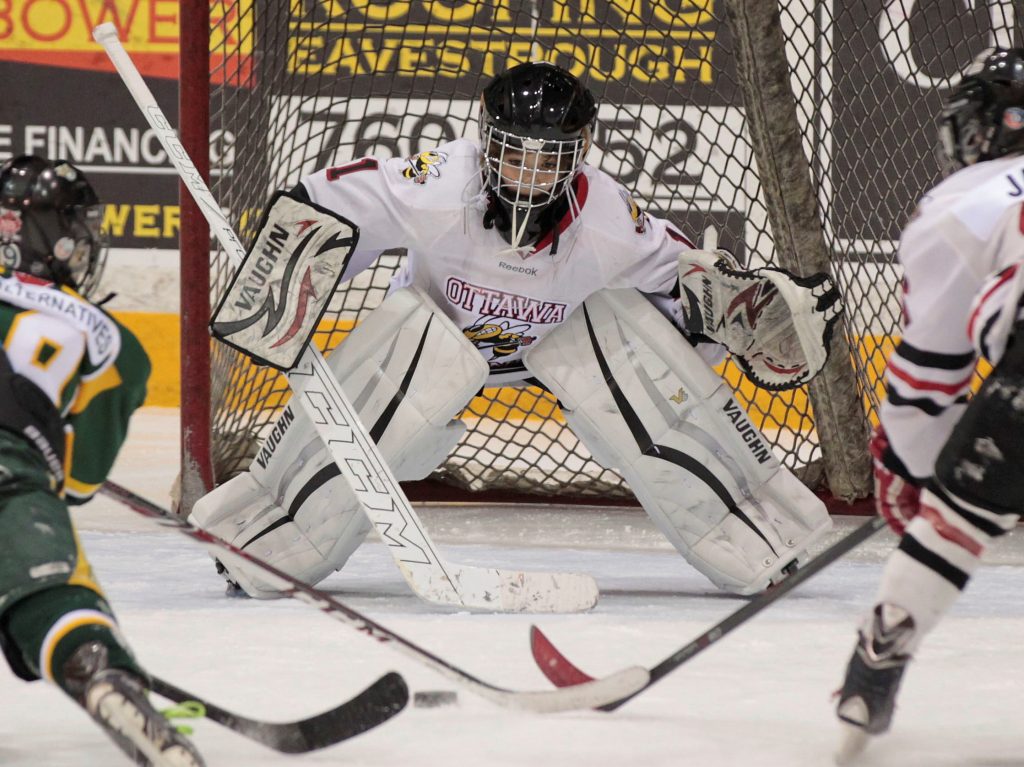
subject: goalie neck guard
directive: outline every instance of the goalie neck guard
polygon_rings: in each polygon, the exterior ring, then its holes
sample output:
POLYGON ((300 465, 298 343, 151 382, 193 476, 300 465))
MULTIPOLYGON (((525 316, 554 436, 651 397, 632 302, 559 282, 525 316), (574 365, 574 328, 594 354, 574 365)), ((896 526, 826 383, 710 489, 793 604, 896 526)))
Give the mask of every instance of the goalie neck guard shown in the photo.
POLYGON ((589 149, 597 108, 592 94, 570 73, 552 64, 538 62, 519 65, 499 75, 484 89, 481 101, 480 127, 484 179, 491 200, 484 226, 495 226, 514 249, 536 241, 556 219, 554 213, 568 207, 571 183, 578 173, 589 149))
POLYGON ((0 265, 72 287, 88 299, 98 284, 105 260, 106 244, 102 231, 103 208, 94 190, 81 171, 66 161, 49 161, 38 156, 24 155, 6 162, 0 169, 0 265))
POLYGON ((998 158, 1008 154, 1024 151, 1024 48, 990 48, 978 55, 965 73, 963 79, 948 95, 939 122, 939 132, 943 153, 952 171, 979 162, 998 158))

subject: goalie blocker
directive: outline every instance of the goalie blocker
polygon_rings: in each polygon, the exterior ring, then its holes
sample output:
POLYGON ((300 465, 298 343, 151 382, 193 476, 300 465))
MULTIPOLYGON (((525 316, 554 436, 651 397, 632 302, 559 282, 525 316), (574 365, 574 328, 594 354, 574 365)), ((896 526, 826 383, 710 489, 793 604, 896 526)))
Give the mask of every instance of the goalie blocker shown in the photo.
POLYGON ((272 196, 261 220, 255 242, 247 253, 215 310, 210 325, 212 336, 249 356, 257 362, 287 371, 294 367, 324 313, 358 240, 358 227, 335 213, 282 190, 272 196))
MULTIPOLYGON (((782 466, 721 381, 667 319, 635 290, 599 292, 526 356, 526 366, 560 398, 571 428, 602 464, 621 471, 656 524, 688 561, 721 588, 746 595, 761 590, 804 552, 831 524, 823 504, 782 466)), ((488 368, 477 350, 422 291, 407 287, 390 295, 328 359, 331 367, 399 479, 421 479, 442 462, 462 434, 464 424, 453 419, 485 382, 488 368)), ((286 409, 248 471, 218 488, 195 505, 193 522, 311 584, 343 566, 371 529, 350 489, 340 476, 303 413, 286 409)), ((255 574, 234 568, 227 574, 254 597, 275 597, 277 592, 255 574)))

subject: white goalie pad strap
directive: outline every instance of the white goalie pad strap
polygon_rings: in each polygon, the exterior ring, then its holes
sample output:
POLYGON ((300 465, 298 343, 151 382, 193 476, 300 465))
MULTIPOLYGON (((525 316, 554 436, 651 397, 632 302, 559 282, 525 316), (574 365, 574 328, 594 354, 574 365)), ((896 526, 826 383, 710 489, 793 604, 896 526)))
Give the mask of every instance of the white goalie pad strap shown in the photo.
POLYGON ((726 346, 749 377, 761 387, 773 390, 795 388, 810 381, 826 363, 835 325, 842 311, 839 293, 826 273, 802 279, 784 270, 768 267, 747 271, 739 269, 730 255, 724 251, 689 250, 679 255, 680 305, 684 327, 689 334, 706 336, 726 346))
MULTIPOLYGON (((411 287, 395 291, 357 327, 326 360, 399 481, 424 478, 443 461, 465 430, 463 422, 454 419, 485 382, 489 368, 477 350, 420 289, 411 287)), ((265 490, 277 514, 256 514, 253 508, 236 506, 231 541, 246 539, 254 546, 263 546, 263 537, 254 537, 277 524, 285 530, 275 552, 261 552, 262 558, 294 576, 313 583, 342 566, 370 529, 359 504, 303 411, 289 407, 282 412, 245 475, 265 490), (299 551, 308 544, 318 551, 324 562, 313 567, 303 561, 304 570, 292 569, 292 545, 299 551)), ((229 514, 206 495, 194 508, 192 519, 205 529, 207 520, 229 514)))
POLYGON ((333 212, 309 202, 297 199, 284 192, 277 192, 268 204, 255 239, 214 312, 210 327, 215 338, 260 362, 286 371, 294 367, 328 304, 358 241, 358 229, 350 222, 333 212))
POLYGON ((832 524, 823 504, 784 468, 718 376, 703 361, 672 324, 636 291, 603 291, 592 296, 567 321, 526 354, 525 366, 558 397, 570 427, 599 462, 620 472, 654 522, 688 561, 720 587, 743 595, 761 590, 832 524))

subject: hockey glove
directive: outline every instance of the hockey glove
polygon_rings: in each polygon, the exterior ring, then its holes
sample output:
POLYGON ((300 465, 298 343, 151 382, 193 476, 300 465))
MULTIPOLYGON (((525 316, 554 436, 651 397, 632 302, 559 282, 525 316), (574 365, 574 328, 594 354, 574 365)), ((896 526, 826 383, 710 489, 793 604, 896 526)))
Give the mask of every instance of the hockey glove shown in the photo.
POLYGON ((684 251, 679 257, 680 306, 684 329, 690 336, 707 337, 723 345, 730 351, 745 374, 761 387, 771 390, 784 390, 799 387, 813 378, 825 364, 835 323, 842 311, 839 293, 829 277, 822 273, 803 279, 781 269, 767 267, 743 271, 727 251, 684 251))
POLYGON ((880 425, 875 431, 869 443, 869 450, 873 458, 875 495, 878 512, 898 535, 902 536, 906 526, 918 513, 920 505, 920 486, 910 475, 906 468, 892 449, 884 429, 880 425))

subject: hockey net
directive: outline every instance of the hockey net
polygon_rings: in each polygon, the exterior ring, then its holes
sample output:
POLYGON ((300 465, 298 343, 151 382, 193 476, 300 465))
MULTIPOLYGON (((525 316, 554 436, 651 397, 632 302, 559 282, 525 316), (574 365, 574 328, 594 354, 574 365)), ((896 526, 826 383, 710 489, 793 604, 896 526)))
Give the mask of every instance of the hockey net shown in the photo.
MULTIPOLYGON (((666 217, 696 242, 712 237, 752 265, 777 264, 803 272, 829 268, 844 294, 847 311, 827 373, 809 388, 773 395, 757 389, 728 362, 721 371, 781 459, 809 485, 850 499, 870 492, 865 436, 881 395, 880 376, 900 320, 895 242, 916 198, 940 176, 934 152, 934 119, 943 93, 975 53, 992 44, 1014 44, 1013 3, 970 4, 872 0, 848 2, 721 0, 509 0, 386 2, 373 0, 235 0, 212 3, 209 131, 212 187, 244 241, 271 191, 292 186, 306 173, 364 155, 411 157, 455 136, 475 136, 478 92, 493 74, 522 61, 543 59, 565 66, 585 80, 600 102, 592 162, 620 180, 651 213, 666 217)), ((617 474, 596 465, 567 428, 551 395, 536 389, 487 389, 464 409, 467 434, 435 477, 460 488, 592 499, 630 496, 617 474)), ((241 468, 288 397, 284 379, 219 346, 213 348, 211 455, 219 479, 241 468)), ((336 295, 315 342, 329 352, 381 300, 404 255, 390 252, 336 295)), ((218 296, 231 273, 225 258, 214 260, 209 291, 218 296)))

